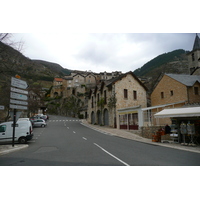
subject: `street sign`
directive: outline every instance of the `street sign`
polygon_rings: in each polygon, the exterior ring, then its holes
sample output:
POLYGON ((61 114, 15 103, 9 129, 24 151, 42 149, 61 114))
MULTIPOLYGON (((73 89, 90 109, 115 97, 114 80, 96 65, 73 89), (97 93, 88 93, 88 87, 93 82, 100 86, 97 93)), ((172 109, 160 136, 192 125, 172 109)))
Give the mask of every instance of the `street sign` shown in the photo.
POLYGON ((14 92, 20 93, 23 94, 28 94, 28 91, 15 88, 11 87, 11 91, 14 92))
POLYGON ((23 89, 27 89, 28 87, 28 86, 27 82, 13 77, 11 79, 11 85, 15 87, 23 89))
POLYGON ((28 105, 28 102, 24 101, 21 101, 10 99, 10 103, 14 104, 27 105, 28 105))
POLYGON ((4 110, 5 108, 5 106, 1 105, 0 106, 0 110, 4 110))
MULTIPOLYGON (((22 112, 23 111, 17 111, 16 114, 16 122, 18 120, 22 112)), ((14 120, 14 111, 9 111, 9 114, 12 120, 14 120)))
POLYGON ((10 108, 14 109, 27 110, 29 108, 27 106, 23 106, 10 104, 10 108))
POLYGON ((27 95, 20 94, 12 92, 11 91, 10 96, 12 99, 26 100, 28 99, 27 95))

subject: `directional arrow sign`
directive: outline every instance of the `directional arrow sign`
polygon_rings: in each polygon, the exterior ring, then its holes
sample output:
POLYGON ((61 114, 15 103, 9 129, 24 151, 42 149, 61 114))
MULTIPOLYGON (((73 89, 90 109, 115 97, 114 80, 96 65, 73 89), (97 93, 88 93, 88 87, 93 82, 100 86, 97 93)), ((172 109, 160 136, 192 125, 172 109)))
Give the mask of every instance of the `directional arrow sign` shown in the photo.
POLYGON ((28 91, 15 88, 11 87, 11 91, 14 92, 20 93, 23 94, 28 94, 28 91))
POLYGON ((13 99, 26 100, 28 99, 27 95, 18 94, 18 93, 11 92, 10 95, 11 98, 13 99))
POLYGON ((21 101, 10 99, 10 103, 14 104, 27 105, 28 105, 28 102, 24 101, 21 101))
POLYGON ((14 109, 27 110, 29 108, 27 106, 23 106, 10 104, 10 108, 14 109))
POLYGON ((27 82, 13 77, 11 79, 11 85, 18 88, 24 89, 28 88, 27 82))

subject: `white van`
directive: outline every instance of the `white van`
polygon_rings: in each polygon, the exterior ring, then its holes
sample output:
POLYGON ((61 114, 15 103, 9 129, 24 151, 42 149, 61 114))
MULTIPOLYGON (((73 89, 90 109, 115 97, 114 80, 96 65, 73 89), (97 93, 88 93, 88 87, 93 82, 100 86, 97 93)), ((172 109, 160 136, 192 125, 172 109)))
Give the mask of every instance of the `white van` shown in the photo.
MULTIPOLYGON (((23 121, 18 120, 16 123, 15 130, 15 142, 24 143, 28 142, 27 141, 32 139, 33 135, 33 130, 32 125, 30 121, 22 120, 23 121)), ((13 132, 13 122, 5 122, 0 124, 0 142, 12 142, 13 132)))

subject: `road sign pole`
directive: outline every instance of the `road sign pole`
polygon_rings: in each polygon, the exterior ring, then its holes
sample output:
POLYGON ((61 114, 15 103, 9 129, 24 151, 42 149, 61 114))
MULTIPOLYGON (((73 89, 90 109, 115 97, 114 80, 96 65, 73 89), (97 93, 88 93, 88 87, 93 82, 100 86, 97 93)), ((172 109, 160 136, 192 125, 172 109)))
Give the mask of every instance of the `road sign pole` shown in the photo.
POLYGON ((13 118, 13 131, 12 144, 13 148, 14 147, 14 143, 15 133, 16 119, 16 109, 14 109, 13 118))

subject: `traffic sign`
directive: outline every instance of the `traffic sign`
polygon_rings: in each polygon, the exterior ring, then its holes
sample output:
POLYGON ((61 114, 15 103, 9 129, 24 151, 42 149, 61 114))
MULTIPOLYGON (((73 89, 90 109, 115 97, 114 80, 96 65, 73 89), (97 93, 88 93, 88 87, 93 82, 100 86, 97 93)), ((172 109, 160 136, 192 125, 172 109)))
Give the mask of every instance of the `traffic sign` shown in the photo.
POLYGON ((29 108, 27 106, 23 106, 10 104, 10 108, 14 109, 27 110, 29 108))
POLYGON ((28 105, 28 102, 26 101, 21 101, 10 99, 10 103, 14 104, 27 105, 28 105))
POLYGON ((23 94, 28 94, 28 91, 15 88, 11 87, 11 91, 14 92, 20 93, 23 94))
MULTIPOLYGON (((18 120, 22 112, 23 111, 18 111, 15 113, 16 115, 16 122, 18 120)), ((14 115, 14 111, 9 111, 9 114, 12 120, 14 120, 14 115)))
POLYGON ((1 105, 0 106, 0 110, 4 110, 5 108, 5 106, 1 105))
POLYGON ((15 87, 23 89, 27 89, 28 87, 28 86, 27 82, 13 77, 11 79, 11 85, 15 87))
POLYGON ((11 91, 10 96, 12 99, 26 100, 28 99, 27 95, 20 94, 12 92, 11 91))

